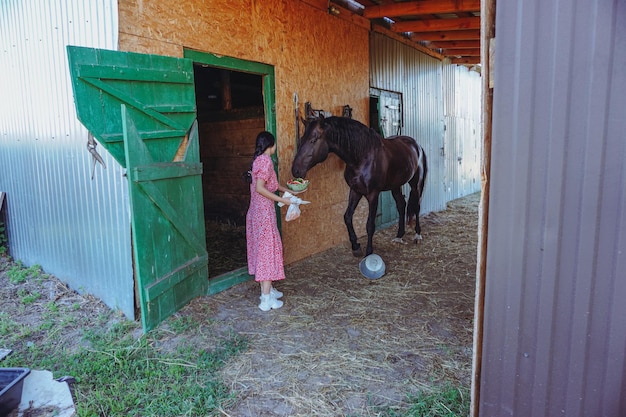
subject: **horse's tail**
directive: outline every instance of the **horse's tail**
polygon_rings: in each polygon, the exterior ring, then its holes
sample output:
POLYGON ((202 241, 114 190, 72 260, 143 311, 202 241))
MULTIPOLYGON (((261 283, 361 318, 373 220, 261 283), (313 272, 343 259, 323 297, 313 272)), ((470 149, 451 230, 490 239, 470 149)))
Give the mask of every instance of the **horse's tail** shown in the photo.
POLYGON ((419 164, 422 168, 421 176, 421 180, 418 185, 419 191, 419 201, 421 205, 421 201, 428 171, 428 166, 426 154, 421 146, 419 146, 420 152, 419 164))
POLYGON ((409 221, 414 217, 412 216, 419 217, 423 192, 428 171, 427 157, 422 147, 417 143, 418 151, 418 164, 417 169, 413 177, 409 182, 411 189, 407 206, 407 218, 409 221))

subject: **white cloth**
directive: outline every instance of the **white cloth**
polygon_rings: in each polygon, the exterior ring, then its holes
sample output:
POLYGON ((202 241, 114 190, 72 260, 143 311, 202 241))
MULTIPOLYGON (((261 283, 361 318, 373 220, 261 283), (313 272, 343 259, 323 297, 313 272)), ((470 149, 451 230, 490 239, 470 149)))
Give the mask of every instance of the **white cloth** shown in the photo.
MULTIPOLYGON (((287 191, 286 193, 285 191, 282 197, 285 198, 289 198, 293 204, 301 205, 302 204, 310 204, 310 201, 306 201, 299 198, 287 191)), ((285 204, 279 201, 278 206, 281 207, 285 205, 285 204)))
MULTIPOLYGON (((309 201, 305 201, 299 198, 288 192, 284 192, 283 198, 289 198, 291 202, 285 217, 286 221, 291 221, 296 219, 300 216, 301 212, 299 206, 302 204, 309 204, 309 201)), ((278 204, 280 208, 285 205, 284 203, 280 202, 278 204)))

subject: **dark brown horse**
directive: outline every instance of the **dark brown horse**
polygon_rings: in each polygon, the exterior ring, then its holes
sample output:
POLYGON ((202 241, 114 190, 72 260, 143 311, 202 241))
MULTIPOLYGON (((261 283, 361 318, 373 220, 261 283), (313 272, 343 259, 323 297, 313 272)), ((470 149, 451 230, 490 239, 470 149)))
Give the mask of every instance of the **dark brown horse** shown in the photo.
POLYGON ((420 205, 427 172, 427 160, 423 149, 413 138, 406 136, 393 136, 385 139, 373 130, 353 119, 342 117, 316 118, 307 124, 304 134, 300 139, 297 152, 292 165, 292 173, 294 177, 305 177, 307 171, 317 164, 324 161, 330 152, 334 153, 346 163, 344 178, 350 188, 348 205, 344 218, 354 256, 362 256, 360 245, 357 240, 352 221, 354 212, 361 198, 365 197, 369 204, 369 213, 366 227, 368 238, 365 256, 373 253, 372 239, 375 229, 375 218, 377 211, 379 193, 390 190, 395 201, 399 216, 398 229, 395 241, 401 242, 405 232, 406 221, 414 216, 416 222, 414 242, 421 238, 421 228, 419 222, 420 205), (407 204, 400 188, 408 182, 411 190, 407 204))

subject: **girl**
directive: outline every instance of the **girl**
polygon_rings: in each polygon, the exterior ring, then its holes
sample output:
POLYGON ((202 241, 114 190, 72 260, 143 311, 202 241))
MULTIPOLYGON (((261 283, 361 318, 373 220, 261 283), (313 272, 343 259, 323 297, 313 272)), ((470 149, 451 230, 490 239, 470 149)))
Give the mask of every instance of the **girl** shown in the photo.
POLYGON ((284 279, 283 250, 281 238, 278 229, 274 202, 281 202, 287 205, 292 204, 291 200, 275 194, 277 190, 283 192, 288 191, 292 194, 297 194, 278 183, 271 156, 276 150, 276 144, 274 136, 270 132, 264 131, 258 134, 251 169, 246 173, 247 179, 250 184, 250 203, 246 218, 247 256, 249 274, 255 275, 255 281, 260 283, 261 292, 259 308, 263 311, 280 308, 284 303, 277 298, 282 297, 282 293, 273 288, 272 282, 284 279))

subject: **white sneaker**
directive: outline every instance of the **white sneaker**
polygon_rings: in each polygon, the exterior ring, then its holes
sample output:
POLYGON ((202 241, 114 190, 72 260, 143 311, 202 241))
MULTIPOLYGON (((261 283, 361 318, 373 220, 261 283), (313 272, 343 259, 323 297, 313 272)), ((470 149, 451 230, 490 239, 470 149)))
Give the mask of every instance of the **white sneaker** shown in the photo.
POLYGON ((282 297, 283 295, 283 293, 279 291, 272 286, 270 290, 270 294, 273 298, 278 299, 282 297))
POLYGON ((271 309, 277 309, 282 307, 283 306, 283 302, 271 296, 271 294, 262 294, 260 298, 261 298, 261 303, 259 304, 259 308, 263 311, 268 311, 271 309))
MULTIPOLYGON (((274 298, 274 299, 278 299, 282 297, 283 295, 283 293, 279 291, 272 286, 270 289, 270 296, 274 298)), ((260 296, 259 298, 261 298, 260 296)))

